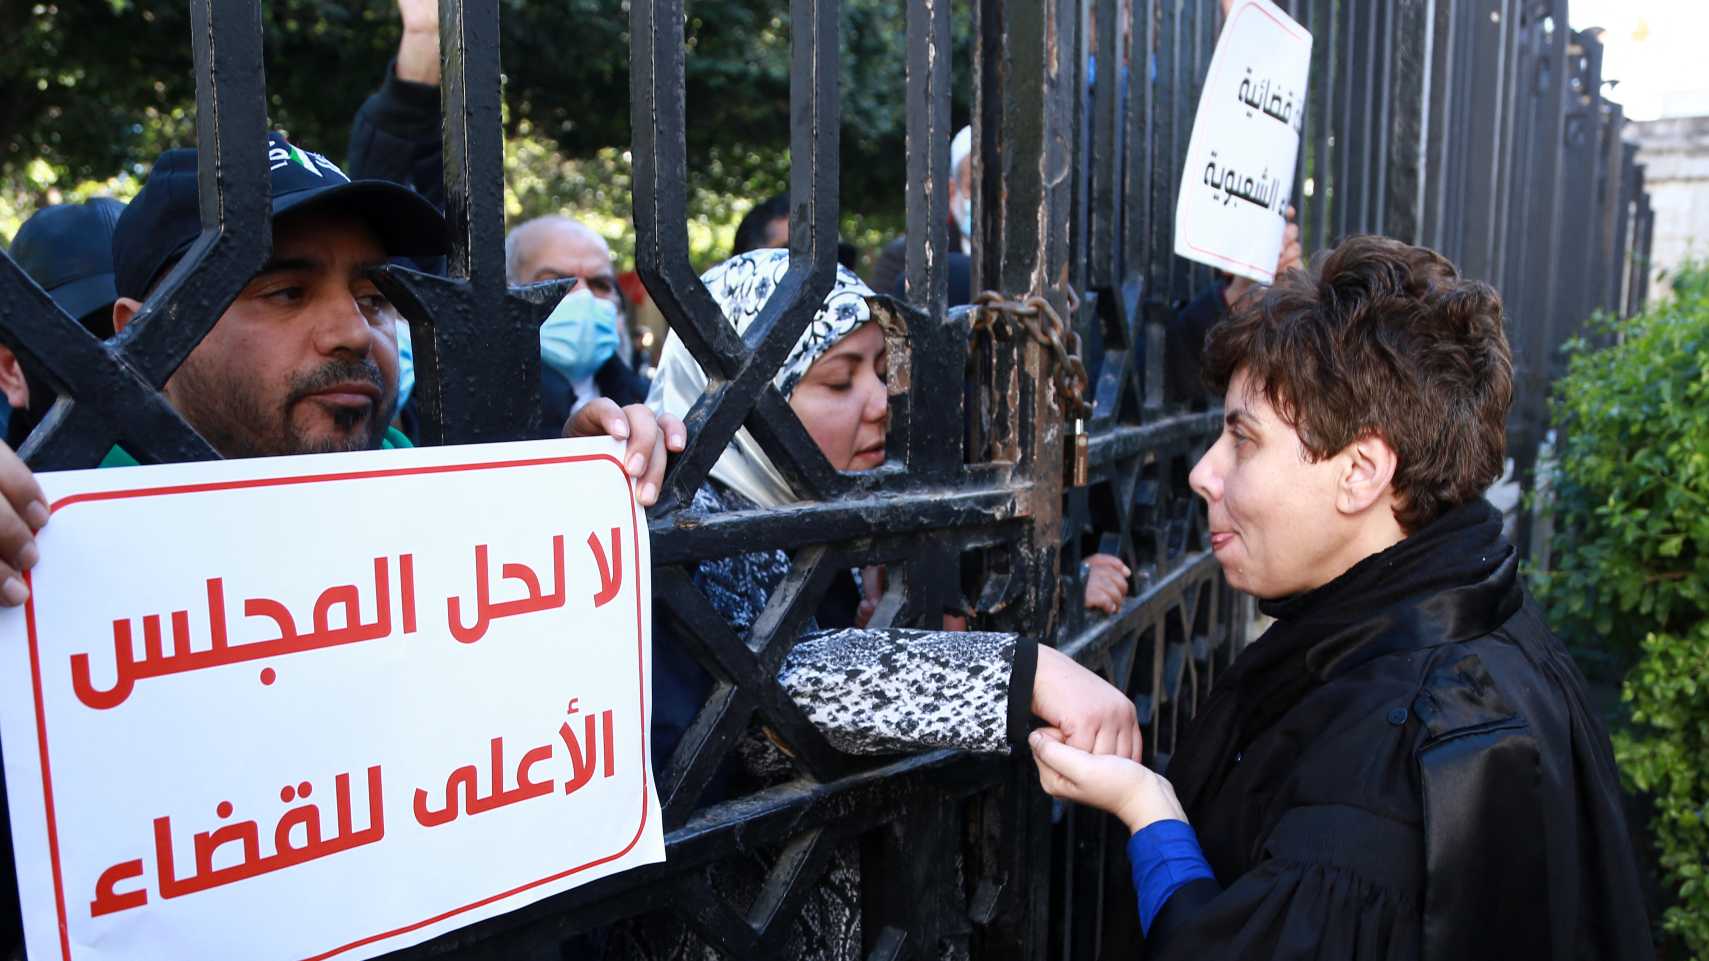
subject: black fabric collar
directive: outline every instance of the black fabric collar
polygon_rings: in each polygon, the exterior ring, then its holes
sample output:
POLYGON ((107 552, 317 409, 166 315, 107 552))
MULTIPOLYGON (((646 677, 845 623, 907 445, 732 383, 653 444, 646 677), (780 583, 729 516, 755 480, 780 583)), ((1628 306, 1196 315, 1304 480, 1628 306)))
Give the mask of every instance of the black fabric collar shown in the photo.
POLYGON ((1295 705, 1309 691, 1380 655, 1473 639, 1492 632, 1519 610, 1524 598, 1517 576, 1517 554, 1501 535, 1501 514, 1480 498, 1447 512, 1428 526, 1385 551, 1368 557, 1328 584, 1300 595, 1259 604, 1277 622, 1240 655, 1218 682, 1186 733, 1168 772, 1190 815, 1198 802, 1213 796, 1233 756, 1295 705))
POLYGON ((1502 516, 1491 504, 1481 498, 1447 512, 1418 533, 1362 561, 1328 584, 1295 597, 1260 602, 1259 609, 1279 622, 1254 646, 1263 647, 1271 640, 1289 640, 1293 649, 1304 645, 1305 667, 1318 680, 1327 680, 1371 658, 1410 647, 1462 642, 1491 632, 1518 610, 1522 599, 1517 580, 1517 552, 1502 536, 1502 516))

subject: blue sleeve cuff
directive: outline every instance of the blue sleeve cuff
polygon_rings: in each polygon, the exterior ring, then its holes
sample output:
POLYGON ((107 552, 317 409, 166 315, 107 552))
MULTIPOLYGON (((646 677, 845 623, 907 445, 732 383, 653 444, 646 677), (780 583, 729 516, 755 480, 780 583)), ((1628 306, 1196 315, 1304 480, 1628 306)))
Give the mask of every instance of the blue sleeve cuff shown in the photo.
POLYGON ((1162 820, 1149 825, 1133 835, 1127 844, 1142 928, 1148 935, 1153 922, 1171 895, 1188 883, 1198 879, 1216 879, 1203 855, 1195 832, 1187 822, 1178 820, 1162 820))

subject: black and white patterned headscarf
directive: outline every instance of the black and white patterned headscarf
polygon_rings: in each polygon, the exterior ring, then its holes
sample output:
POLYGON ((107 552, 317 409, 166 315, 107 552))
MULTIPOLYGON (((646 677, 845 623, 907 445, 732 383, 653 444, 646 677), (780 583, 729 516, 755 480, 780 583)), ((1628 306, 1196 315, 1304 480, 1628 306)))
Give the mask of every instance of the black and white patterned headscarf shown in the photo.
MULTIPOLYGON (((874 292, 850 270, 839 265, 834 286, 771 382, 787 399, 812 365, 835 344, 873 318, 867 300, 874 292)), ((739 336, 746 332, 789 269, 787 249, 759 249, 737 255, 705 273, 701 279, 739 336)), ((778 506, 799 500, 747 429, 741 429, 711 471, 711 476, 761 506, 778 506)), ((707 376, 673 331, 667 338, 647 403, 656 413, 684 417, 706 389, 707 376)))

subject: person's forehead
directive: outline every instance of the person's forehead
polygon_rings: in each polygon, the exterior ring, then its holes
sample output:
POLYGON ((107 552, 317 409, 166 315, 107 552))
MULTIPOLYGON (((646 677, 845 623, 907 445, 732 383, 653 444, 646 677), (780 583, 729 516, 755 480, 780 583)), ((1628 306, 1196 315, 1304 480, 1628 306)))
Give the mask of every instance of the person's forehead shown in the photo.
POLYGON ((612 265, 608 247, 598 238, 573 229, 561 228, 547 231, 533 251, 532 262, 536 270, 549 267, 568 273, 583 275, 612 272, 612 265))
POLYGON ((822 356, 826 358, 835 358, 841 356, 856 358, 862 355, 884 352, 886 345, 879 324, 871 320, 862 324, 833 344, 822 356))
POLYGON ((360 217, 339 211, 311 209, 289 213, 273 222, 273 259, 306 259, 321 260, 348 259, 363 262, 380 262, 386 259, 385 249, 372 227, 360 217))
POLYGON ((1255 427, 1269 426, 1278 420, 1265 392, 1263 382, 1259 379, 1251 376, 1245 367, 1237 370, 1230 380, 1225 398, 1225 408, 1230 419, 1237 418, 1255 427))

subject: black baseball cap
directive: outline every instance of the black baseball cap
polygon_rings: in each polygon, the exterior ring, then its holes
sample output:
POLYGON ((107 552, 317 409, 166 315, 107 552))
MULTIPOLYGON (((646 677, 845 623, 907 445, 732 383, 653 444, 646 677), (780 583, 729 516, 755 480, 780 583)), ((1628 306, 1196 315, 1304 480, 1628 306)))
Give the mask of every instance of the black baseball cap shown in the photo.
POLYGON ((79 204, 56 205, 39 210, 20 227, 13 239, 10 255, 29 276, 38 283, 65 312, 78 320, 99 337, 112 336, 111 306, 116 299, 112 247, 116 224, 126 205, 116 199, 101 197, 79 204))
MULTIPOLYGON (((366 220, 390 256, 425 257, 443 255, 447 248, 445 219, 432 204, 404 185, 382 180, 351 180, 326 157, 291 144, 281 132, 267 135, 273 218, 312 205, 345 211, 366 220)), ((140 300, 168 268, 189 249, 201 232, 198 196, 197 152, 192 149, 175 149, 161 154, 144 186, 118 220, 111 246, 117 295, 140 300)))

